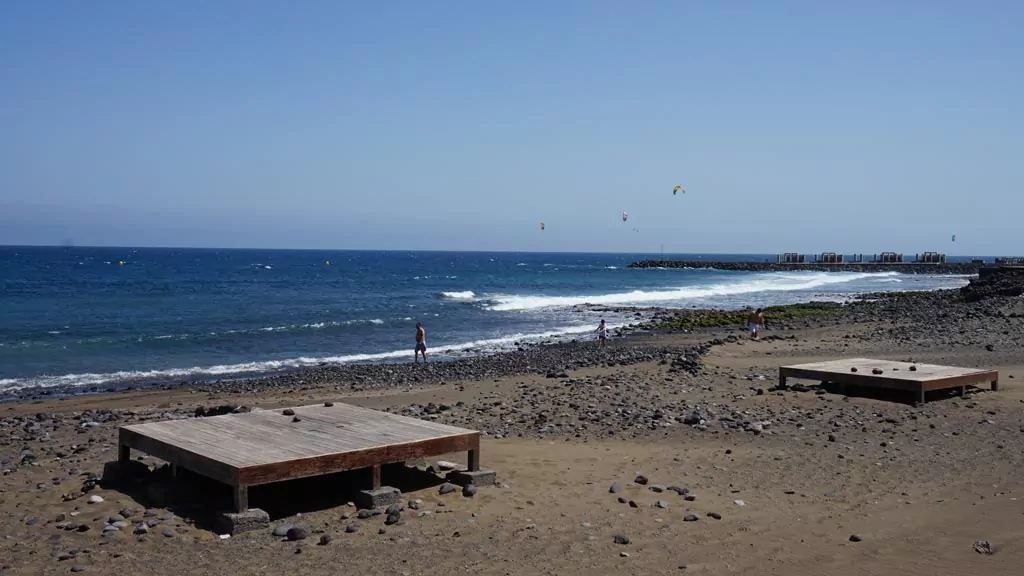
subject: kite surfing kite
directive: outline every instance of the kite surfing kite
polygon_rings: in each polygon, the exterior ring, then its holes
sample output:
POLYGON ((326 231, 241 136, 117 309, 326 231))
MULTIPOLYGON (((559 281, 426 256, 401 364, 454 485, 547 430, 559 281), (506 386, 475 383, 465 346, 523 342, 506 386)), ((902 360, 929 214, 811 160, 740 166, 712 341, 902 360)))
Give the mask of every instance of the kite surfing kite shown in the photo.
POLYGON ((625 222, 628 220, 628 214, 627 212, 623 212, 622 215, 622 221, 625 222))
POLYGON ((679 192, 682 192, 684 195, 686 192, 681 185, 676 185, 673 189, 673 195, 675 195, 679 192))
POLYGON ((540 222, 540 229, 543 231, 545 228, 545 224, 542 220, 542 222, 540 222))
POLYGON ((954 235, 956 234, 952 235, 952 242, 955 242, 956 240, 956 235, 954 235))

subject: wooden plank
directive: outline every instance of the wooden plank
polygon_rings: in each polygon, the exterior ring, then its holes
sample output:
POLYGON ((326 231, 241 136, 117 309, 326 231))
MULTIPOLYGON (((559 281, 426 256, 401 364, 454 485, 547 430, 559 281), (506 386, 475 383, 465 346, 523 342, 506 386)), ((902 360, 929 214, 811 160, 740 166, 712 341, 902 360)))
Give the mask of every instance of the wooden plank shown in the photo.
POLYGON ((855 358, 780 367, 779 376, 780 385, 784 386, 788 378, 797 378, 833 382, 845 385, 896 389, 917 392, 923 399, 925 391, 953 388, 962 388, 970 384, 989 382, 994 384, 993 390, 998 388, 998 371, 925 364, 913 364, 902 362, 855 358), (874 369, 882 370, 883 374, 873 374, 874 369), (915 366, 917 370, 909 371, 910 366, 915 366), (852 372, 850 368, 857 368, 858 372, 852 372))
POLYGON ((126 427, 121 427, 119 431, 119 445, 138 450, 171 463, 179 465, 192 471, 229 485, 234 486, 238 484, 238 469, 222 462, 217 461, 191 451, 150 438, 126 427))
POLYGON ((354 451, 323 455, 246 467, 239 470, 239 482, 253 485, 370 467, 376 464, 385 464, 468 450, 479 442, 479 432, 370 448, 354 451))

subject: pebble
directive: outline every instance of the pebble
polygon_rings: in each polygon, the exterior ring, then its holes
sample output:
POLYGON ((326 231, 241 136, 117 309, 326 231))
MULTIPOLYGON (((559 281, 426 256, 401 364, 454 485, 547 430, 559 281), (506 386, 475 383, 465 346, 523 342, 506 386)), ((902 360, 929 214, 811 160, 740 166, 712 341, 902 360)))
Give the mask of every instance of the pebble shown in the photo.
POLYGON ((617 501, 622 504, 624 504, 628 503, 628 499, 624 497, 621 496, 617 498, 617 501))
POLYGON ((620 482, 616 481, 611 485, 609 489, 609 493, 616 494, 620 492, 621 492, 621 486, 620 482))
POLYGON ((318 544, 322 546, 324 546, 330 543, 332 539, 332 537, 328 534, 322 534, 319 539, 318 544))
POLYGON ((303 420, 298 416, 294 416, 292 420, 292 422, 300 422, 303 420))
POLYGON ((735 500, 734 503, 735 504, 738 506, 745 506, 745 501, 741 500, 735 500))
POLYGON ((452 493, 456 492, 457 488, 454 484, 446 483, 441 485, 439 489, 439 494, 443 495, 452 493))
POLYGON ((385 521, 385 525, 393 525, 398 523, 401 519, 400 513, 396 511, 396 512, 388 514, 385 521))
POLYGON ((722 518, 723 517, 719 514, 714 512, 708 512, 707 516, 717 520, 721 520, 722 518))
POLYGON ((660 500, 655 503, 655 507, 663 509, 667 509, 669 507, 669 503, 668 502, 663 500, 660 500))
POLYGON ((293 527, 287 531, 286 536, 287 540, 291 541, 295 541, 304 540, 309 536, 308 532, 305 528, 299 527, 293 527))
POLYGON ((648 478, 642 475, 638 475, 633 482, 639 485, 648 485, 648 478))
POLYGON ((290 524, 283 524, 276 527, 273 531, 273 535, 277 537, 285 537, 290 529, 291 530, 294 526, 290 524))
POLYGON ((630 540, 629 537, 621 534, 618 534, 614 536, 613 540, 615 544, 626 545, 630 544, 630 540))
POLYGON ((985 540, 981 540, 974 543, 973 548, 977 553, 984 555, 993 555, 995 552, 995 548, 989 541, 985 540))
POLYGON ((104 500, 101 496, 97 495, 93 495, 88 498, 88 503, 91 504, 98 504, 104 502, 104 500))
POLYGON ((172 538, 176 536, 175 531, 168 527, 163 530, 162 535, 167 538, 172 538))
POLYGON ((695 522, 699 520, 699 517, 693 514, 689 514, 684 517, 684 521, 689 522, 695 522))
POLYGON ((420 500, 414 500, 409 502, 408 507, 409 509, 414 510, 419 510, 422 503, 422 501, 420 500))
POLYGON ((78 572, 83 572, 87 570, 87 566, 83 565, 76 564, 71 567, 71 572, 80 573, 78 572))
POLYGON ((330 401, 326 401, 324 404, 325 407, 333 407, 334 405, 334 403, 330 401))
POLYGON ((849 537, 849 541, 852 542, 861 542, 862 540, 861 536, 854 534, 849 537))
POLYGON ((472 498, 477 492, 477 487, 473 484, 469 484, 463 487, 462 495, 465 497, 472 498))
POLYGON ((282 414, 286 416, 294 416, 295 414, 294 410, 292 409, 287 409, 283 410, 282 414))
POLYGON ((346 526, 345 531, 347 533, 354 533, 358 532, 358 526, 354 524, 350 524, 346 526))
POLYGON ((638 505, 635 501, 631 500, 628 503, 631 508, 636 508, 640 507, 638 505))
POLYGON ((374 511, 369 509, 362 509, 357 512, 357 519, 369 519, 375 515, 374 511))
POLYGON ((134 529, 133 534, 138 535, 145 535, 149 533, 149 527, 145 524, 140 524, 134 529))
POLYGON ((620 557, 627 558, 631 557, 630 556, 629 553, 622 551, 624 552, 620 552, 620 557))
POLYGON ((648 487, 649 490, 656 493, 663 493, 665 489, 664 487, 655 485, 652 485, 648 487))

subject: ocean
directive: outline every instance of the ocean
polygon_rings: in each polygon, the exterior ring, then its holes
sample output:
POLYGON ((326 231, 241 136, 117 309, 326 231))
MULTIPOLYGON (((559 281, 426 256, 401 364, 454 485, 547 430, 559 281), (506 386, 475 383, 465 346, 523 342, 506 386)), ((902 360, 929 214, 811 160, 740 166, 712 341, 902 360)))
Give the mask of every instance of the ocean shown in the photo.
MULTIPOLYGON (((431 360, 504 350, 520 342, 589 337, 602 317, 614 328, 635 321, 633 315, 599 309, 603 306, 739 308, 817 300, 843 300, 869 291, 946 289, 967 284, 964 277, 918 275, 802 272, 759 273, 694 270, 628 269, 629 263, 663 254, 598 254, 253 250, 112 248, 0 247, 0 391, 39 387, 171 382, 251 376, 325 363, 412 361, 416 320, 424 323, 431 360)), ((666 259, 765 260, 769 255, 689 255, 664 255, 666 259)))

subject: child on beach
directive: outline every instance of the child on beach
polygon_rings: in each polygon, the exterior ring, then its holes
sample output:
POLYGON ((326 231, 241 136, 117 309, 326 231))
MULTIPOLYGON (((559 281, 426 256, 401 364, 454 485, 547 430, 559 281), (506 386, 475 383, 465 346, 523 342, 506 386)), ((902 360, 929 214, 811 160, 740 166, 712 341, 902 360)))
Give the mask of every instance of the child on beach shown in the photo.
POLYGON ((602 319, 599 326, 596 330, 598 337, 599 346, 605 346, 607 338, 607 329, 606 324, 604 319, 602 319))

